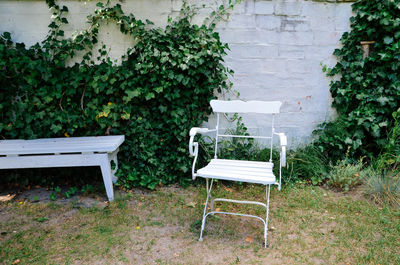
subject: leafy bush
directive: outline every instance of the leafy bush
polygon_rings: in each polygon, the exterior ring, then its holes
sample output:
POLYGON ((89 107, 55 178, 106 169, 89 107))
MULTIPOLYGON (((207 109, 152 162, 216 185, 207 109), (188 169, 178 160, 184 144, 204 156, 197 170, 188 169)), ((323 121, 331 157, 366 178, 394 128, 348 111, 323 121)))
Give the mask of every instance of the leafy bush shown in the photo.
POLYGON ((353 164, 350 163, 346 160, 340 160, 337 165, 331 166, 331 169, 328 174, 328 179, 327 184, 332 188, 342 191, 348 191, 352 189, 361 183, 365 176, 366 172, 363 168, 363 164, 361 160, 357 163, 353 164))
POLYGON ((400 22, 399 1, 380 1, 360 0, 352 5, 355 16, 350 18, 351 24, 351 32, 343 34, 341 40, 343 47, 334 51, 334 55, 338 56, 338 62, 332 69, 328 69, 327 76, 338 77, 330 84, 330 90, 334 99, 333 104, 339 115, 339 120, 326 124, 325 129, 321 134, 318 144, 323 152, 329 153, 329 157, 334 160, 343 158, 345 151, 350 146, 350 156, 359 157, 366 155, 372 157, 385 147, 389 129, 393 124, 392 114, 400 104, 400 22), (375 41, 370 56, 364 59, 360 41, 375 41))
POLYGON ((367 196, 371 198, 376 202, 380 204, 386 203, 395 206, 400 207, 400 176, 398 172, 384 170, 380 172, 376 171, 370 171, 365 180, 366 188, 365 192, 367 196))
MULTIPOLYGON (((10 33, 4 32, 0 38, 0 137, 4 139, 50 137, 61 137, 95 135, 122 134, 126 135, 126 140, 120 149, 119 160, 121 165, 118 174, 120 183, 126 187, 139 186, 153 188, 160 183, 183 182, 190 179, 188 172, 191 161, 187 153, 188 132, 190 128, 206 120, 211 111, 209 104, 214 92, 228 89, 231 85, 226 76, 232 72, 223 65, 223 57, 228 46, 220 42, 219 34, 214 31, 215 24, 198 26, 190 23, 195 10, 184 4, 179 18, 170 21, 165 29, 154 27, 150 21, 137 20, 132 14, 125 16, 119 4, 111 7, 99 3, 94 15, 88 17, 89 28, 68 39, 64 37, 62 26, 68 23, 66 15, 69 9, 65 6, 59 7, 53 0, 47 0, 54 18, 49 26, 50 30, 48 37, 41 43, 28 48, 21 44, 13 44, 10 33), (123 58, 121 65, 115 65, 107 56, 107 48, 103 44, 98 51, 99 56, 95 58, 93 50, 98 41, 99 27, 106 22, 114 22, 118 24, 122 33, 131 35, 136 44, 123 58), (82 60, 71 66, 66 66, 77 54, 82 56, 82 60)), ((218 12, 214 12, 212 22, 227 11, 223 6, 218 12)), ((231 0, 226 8, 232 8, 231 0)))

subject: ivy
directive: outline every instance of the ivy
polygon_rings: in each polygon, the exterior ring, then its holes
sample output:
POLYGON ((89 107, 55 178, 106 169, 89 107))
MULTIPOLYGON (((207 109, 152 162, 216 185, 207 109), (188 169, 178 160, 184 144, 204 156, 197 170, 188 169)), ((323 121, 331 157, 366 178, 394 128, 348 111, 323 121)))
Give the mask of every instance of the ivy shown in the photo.
POLYGON ((230 1, 212 13, 203 25, 192 24, 191 20, 197 9, 184 4, 178 18, 169 20, 165 29, 153 26, 153 22, 137 20, 133 14, 125 15, 120 5, 97 4, 98 9, 88 17, 88 28, 69 38, 65 38, 63 28, 68 22, 68 7, 60 6, 53 0, 46 0, 53 14, 48 35, 44 41, 29 48, 20 43, 13 43, 10 33, 4 32, 0 38, 0 137, 4 139, 51 137, 124 134, 126 139, 120 150, 119 183, 127 188, 138 186, 153 188, 160 183, 184 182, 190 179, 189 171, 191 163, 187 150, 188 130, 206 120, 211 111, 209 101, 214 97, 214 93, 228 90, 231 86, 227 76, 234 73, 222 64, 228 45, 222 43, 215 29, 215 23, 227 17, 234 4, 230 1), (122 33, 132 37, 136 44, 123 56, 121 65, 116 65, 107 55, 107 47, 98 41, 99 28, 106 22, 117 23, 122 33), (71 59, 77 62, 70 66, 71 59), (98 52, 92 51, 99 46, 98 52))
POLYGON ((338 57, 338 63, 326 72, 328 76, 335 77, 330 86, 330 90, 333 98, 333 107, 337 108, 338 120, 324 125, 324 129, 320 134, 318 143, 321 149, 326 152, 333 158, 341 158, 348 151, 353 157, 366 156, 374 156, 386 146, 388 133, 394 122, 392 113, 397 110, 400 103, 400 0, 378 1, 360 0, 352 5, 355 16, 351 17, 351 31, 344 33, 341 39, 343 47, 334 51, 334 55, 338 57), (374 41, 369 57, 364 58, 360 41, 374 41))

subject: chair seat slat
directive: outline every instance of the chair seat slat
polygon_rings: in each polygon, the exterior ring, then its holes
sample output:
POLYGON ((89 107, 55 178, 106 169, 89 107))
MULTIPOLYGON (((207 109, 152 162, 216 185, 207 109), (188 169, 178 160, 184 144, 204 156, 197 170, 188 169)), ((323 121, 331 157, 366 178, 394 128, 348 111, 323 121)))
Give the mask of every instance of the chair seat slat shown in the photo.
POLYGON ((218 159, 212 159, 210 162, 210 164, 233 166, 247 167, 260 168, 271 168, 273 167, 273 163, 267 162, 252 161, 238 160, 218 159))
POLYGON ((275 177, 272 171, 272 163, 262 162, 245 161, 235 160, 227 160, 213 159, 210 164, 203 168, 197 171, 198 176, 202 177, 244 182, 264 184, 271 184, 275 183, 275 177))
POLYGON ((263 185, 271 184, 275 184, 275 177, 272 173, 268 176, 254 176, 242 174, 239 174, 231 172, 225 172, 207 171, 205 172, 198 172, 198 176, 201 177, 206 178, 210 178, 224 180, 253 183, 258 184, 265 184, 263 185))

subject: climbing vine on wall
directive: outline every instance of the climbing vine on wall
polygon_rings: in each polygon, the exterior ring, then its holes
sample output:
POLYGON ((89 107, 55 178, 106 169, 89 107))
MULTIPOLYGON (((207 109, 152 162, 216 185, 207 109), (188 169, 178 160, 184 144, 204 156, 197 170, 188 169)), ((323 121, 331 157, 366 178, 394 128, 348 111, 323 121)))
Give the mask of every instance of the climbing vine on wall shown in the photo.
POLYGON ((209 103, 216 91, 225 91, 231 87, 228 77, 232 72, 222 64, 228 46, 222 43, 215 29, 215 23, 226 16, 234 4, 230 1, 213 12, 203 25, 192 24, 191 20, 197 9, 184 4, 177 19, 169 19, 166 29, 155 27, 151 22, 138 20, 134 15, 124 15, 121 5, 97 4, 98 9, 88 17, 88 28, 70 38, 65 38, 63 28, 68 22, 68 7, 59 5, 53 0, 47 0, 53 15, 48 35, 44 41, 29 48, 19 43, 13 43, 10 33, 4 32, 0 38, 0 137, 4 139, 50 137, 63 137, 93 135, 126 134, 126 140, 120 149, 120 158, 119 182, 126 187, 139 186, 153 188, 160 183, 181 182, 190 179, 190 161, 187 150, 188 130, 206 120, 211 111, 209 103), (107 55, 107 47, 98 42, 98 30, 104 22, 115 22, 123 34, 130 35, 136 44, 125 53, 121 65, 116 65, 107 55), (70 66, 71 58, 78 62, 70 66), (97 52, 93 51, 95 47, 100 47, 97 52))
POLYGON ((327 70, 327 75, 335 78, 330 87, 333 98, 333 105, 338 113, 338 120, 327 124, 321 133, 318 143, 322 150, 326 152, 333 158, 341 158, 348 150, 351 156, 376 156, 387 143, 387 136, 394 122, 392 113, 400 107, 400 0, 390 0, 380 1, 360 0, 352 5, 355 16, 351 17, 351 31, 343 35, 341 39, 343 47, 335 50, 334 55, 338 57, 338 63, 332 68, 327 70), (369 56, 364 58, 361 46, 361 41, 373 41, 369 56))

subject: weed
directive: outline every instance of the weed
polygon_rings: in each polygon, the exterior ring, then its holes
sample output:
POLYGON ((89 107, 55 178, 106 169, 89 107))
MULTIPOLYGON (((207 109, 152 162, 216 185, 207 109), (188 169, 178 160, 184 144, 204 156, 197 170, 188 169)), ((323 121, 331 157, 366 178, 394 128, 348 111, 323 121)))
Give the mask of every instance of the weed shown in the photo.
POLYGON ((49 218, 45 217, 39 217, 35 219, 37 222, 41 223, 49 220, 49 218))
POLYGON ((202 222, 202 221, 203 220, 199 219, 197 220, 192 223, 191 223, 190 227, 190 231, 195 234, 197 235, 200 230, 202 222))
POLYGON ((328 175, 328 180, 327 184, 331 187, 341 191, 348 191, 352 189, 356 186, 360 184, 365 176, 366 172, 363 168, 364 165, 361 160, 357 163, 353 164, 349 163, 346 159, 339 161, 337 165, 333 166, 331 170, 328 175))
POLYGON ((82 195, 83 194, 87 195, 86 194, 94 193, 95 191, 95 187, 93 185, 87 184, 85 185, 81 188, 82 195))
POLYGON ((54 192, 53 191, 50 195, 50 199, 51 201, 55 201, 57 198, 57 194, 54 192))
POLYGON ((78 188, 76 187, 70 187, 64 194, 66 198, 69 198, 73 196, 78 190, 78 188))

